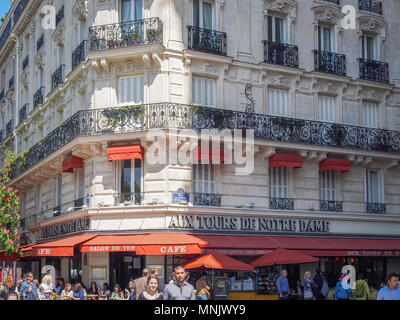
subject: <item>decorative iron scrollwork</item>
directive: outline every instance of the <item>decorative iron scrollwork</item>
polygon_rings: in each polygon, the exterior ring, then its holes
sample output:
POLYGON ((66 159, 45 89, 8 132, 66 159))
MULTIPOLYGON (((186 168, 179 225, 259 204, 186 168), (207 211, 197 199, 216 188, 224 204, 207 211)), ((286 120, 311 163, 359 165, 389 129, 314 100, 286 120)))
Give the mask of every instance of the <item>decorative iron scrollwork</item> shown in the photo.
POLYGON ((251 83, 247 83, 245 88, 245 92, 246 98, 250 101, 248 105, 246 107, 245 111, 247 114, 251 114, 254 113, 255 109, 255 101, 253 98, 252 90, 253 86, 251 83))

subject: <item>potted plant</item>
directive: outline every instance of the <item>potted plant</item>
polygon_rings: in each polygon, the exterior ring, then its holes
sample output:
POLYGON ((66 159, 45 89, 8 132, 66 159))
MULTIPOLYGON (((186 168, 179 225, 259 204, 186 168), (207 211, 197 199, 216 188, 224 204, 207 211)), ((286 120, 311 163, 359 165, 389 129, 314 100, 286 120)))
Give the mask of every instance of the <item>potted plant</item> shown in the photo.
POLYGON ((158 30, 156 29, 148 29, 146 33, 147 37, 147 41, 150 42, 156 42, 158 38, 158 30))

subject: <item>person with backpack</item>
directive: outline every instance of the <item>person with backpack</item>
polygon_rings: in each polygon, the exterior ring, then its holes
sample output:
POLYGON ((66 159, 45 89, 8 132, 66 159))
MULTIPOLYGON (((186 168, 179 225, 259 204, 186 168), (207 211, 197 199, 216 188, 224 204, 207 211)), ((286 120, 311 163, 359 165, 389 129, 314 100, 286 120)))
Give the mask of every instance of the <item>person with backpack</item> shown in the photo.
POLYGON ((349 283, 348 284, 349 279, 349 275, 347 274, 342 273, 340 276, 335 289, 335 295, 334 295, 336 300, 349 300, 353 296, 352 291, 352 290, 349 283))
POLYGON ((355 288, 353 291, 353 296, 354 296, 356 300, 371 300, 371 295, 368 284, 363 274, 361 273, 360 273, 357 278, 356 285, 355 283, 355 288))

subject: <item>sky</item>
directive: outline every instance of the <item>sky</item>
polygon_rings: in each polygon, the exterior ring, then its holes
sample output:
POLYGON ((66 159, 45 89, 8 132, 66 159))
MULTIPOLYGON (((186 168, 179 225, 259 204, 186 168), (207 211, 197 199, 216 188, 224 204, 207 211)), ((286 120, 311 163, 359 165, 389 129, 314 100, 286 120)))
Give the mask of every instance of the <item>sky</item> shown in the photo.
MULTIPOLYGON (((4 15, 7 13, 10 8, 11 4, 11 0, 0 0, 0 17, 6 16, 4 15)), ((1 26, 1 21, 0 24, 1 26)))

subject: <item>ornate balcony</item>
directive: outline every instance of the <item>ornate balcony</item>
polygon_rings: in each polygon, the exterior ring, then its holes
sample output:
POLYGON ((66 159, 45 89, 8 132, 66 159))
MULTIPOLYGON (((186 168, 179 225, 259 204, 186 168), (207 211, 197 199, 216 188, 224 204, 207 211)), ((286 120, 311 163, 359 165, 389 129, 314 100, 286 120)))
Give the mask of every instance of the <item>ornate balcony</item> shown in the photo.
POLYGON ((208 206, 221 207, 221 196, 220 194, 200 193, 194 193, 193 205, 198 206, 208 206))
POLYGON ((382 2, 373 0, 359 0, 359 10, 375 13, 381 15, 382 15, 382 2))
POLYGON ((389 67, 388 63, 377 61, 359 58, 360 78, 366 80, 374 81, 378 82, 389 83, 389 67))
POLYGON ((187 26, 188 32, 188 49, 220 55, 227 56, 227 36, 225 32, 220 32, 212 30, 191 26, 187 26))
POLYGON ((296 199, 284 198, 270 198, 270 209, 281 210, 294 210, 294 200, 296 199))
POLYGON ((80 45, 73 51, 72 56, 72 70, 74 70, 81 62, 85 61, 87 53, 87 40, 83 40, 80 45))
POLYGON ((346 56, 341 54, 334 53, 317 50, 314 50, 314 59, 315 71, 329 73, 338 75, 342 76, 346 76, 346 56))
POLYGON ((85 110, 76 113, 29 150, 24 162, 20 164, 21 159, 17 159, 10 175, 13 178, 53 153, 77 137, 117 133, 144 131, 151 129, 159 129, 168 128, 201 130, 206 129, 227 129, 231 130, 253 129, 255 139, 339 148, 346 148, 370 151, 376 151, 400 154, 400 132, 366 127, 362 127, 315 121, 288 118, 226 110, 170 103, 160 103, 155 104, 116 108, 85 110))
POLYGON ((43 33, 39 39, 38 38, 37 45, 37 51, 38 51, 40 50, 44 43, 44 35, 43 33))
POLYGON ((298 67, 298 47, 291 45, 277 42, 267 41, 263 41, 264 45, 264 62, 269 63, 281 65, 291 67, 298 67))
POLYGON ((149 18, 151 19, 136 20, 127 22, 96 26, 89 28, 89 51, 99 51, 120 48, 131 47, 145 44, 156 43, 163 43, 163 22, 158 18, 149 18))
POLYGON ((14 120, 11 120, 7 123, 6 128, 6 137, 10 136, 13 132, 14 128, 14 120))
POLYGON ((320 211, 333 212, 343 212, 343 201, 334 201, 320 200, 320 211))
POLYGON ((13 90, 14 88, 14 75, 10 78, 9 83, 9 90, 13 90))
POLYGON ((65 64, 61 64, 53 74, 52 77, 52 90, 53 90, 59 85, 64 83, 65 73, 65 64))
POLYGON ((22 68, 23 72, 29 64, 29 55, 27 55, 23 61, 22 68))
POLYGON ((27 114, 28 104, 25 104, 19 111, 19 124, 23 121, 27 119, 27 114))
POLYGON ((386 204, 382 203, 366 203, 366 213, 379 214, 385 214, 386 212, 386 204))
POLYGON ((56 26, 58 26, 58 25, 62 20, 64 17, 64 4, 57 13, 56 16, 56 26))
POLYGON ((138 192, 133 192, 135 193, 117 193, 113 195, 114 197, 114 202, 115 206, 118 206, 122 204, 128 203, 130 204, 141 205, 143 200, 143 196, 142 193, 138 192))
POLYGON ((43 104, 44 88, 45 87, 42 87, 37 90, 38 91, 34 94, 33 99, 33 109, 34 109, 39 105, 43 104))

